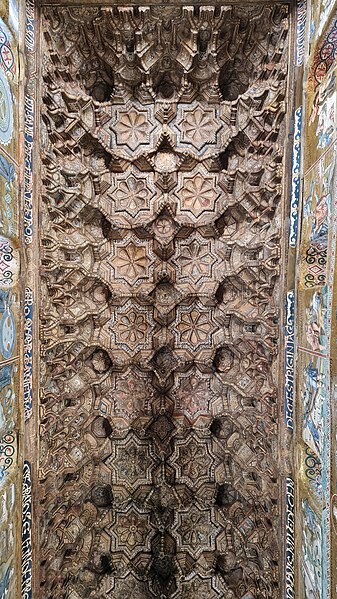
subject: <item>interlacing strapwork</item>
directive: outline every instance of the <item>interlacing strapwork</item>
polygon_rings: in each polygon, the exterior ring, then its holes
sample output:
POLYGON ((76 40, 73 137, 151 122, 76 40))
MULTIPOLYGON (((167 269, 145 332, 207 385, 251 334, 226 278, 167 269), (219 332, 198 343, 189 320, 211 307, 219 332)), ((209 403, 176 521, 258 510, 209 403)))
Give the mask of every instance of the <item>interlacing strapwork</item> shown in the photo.
POLYGON ((287 46, 287 7, 278 5, 242 7, 45 8, 43 27, 43 100, 41 113, 42 190, 40 199, 42 272, 41 323, 41 422, 40 427, 41 597, 65 599, 217 599, 275 599, 279 592, 279 558, 278 413, 279 409, 278 362, 283 153, 287 46))

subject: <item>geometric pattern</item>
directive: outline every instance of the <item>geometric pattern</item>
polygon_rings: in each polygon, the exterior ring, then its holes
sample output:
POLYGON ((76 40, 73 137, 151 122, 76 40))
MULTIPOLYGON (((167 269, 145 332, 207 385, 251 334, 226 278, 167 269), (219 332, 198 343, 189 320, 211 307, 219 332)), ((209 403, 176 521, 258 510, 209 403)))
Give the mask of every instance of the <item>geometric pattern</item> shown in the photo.
POLYGON ((283 145, 285 140, 284 98, 287 75, 287 6, 194 6, 92 7, 46 7, 42 17, 43 89, 41 120, 42 191, 40 200, 42 261, 39 490, 41 527, 39 555, 41 598, 98 599, 221 599, 272 599, 280 596, 280 499, 278 458, 280 383, 277 379, 279 369, 281 266, 283 145))

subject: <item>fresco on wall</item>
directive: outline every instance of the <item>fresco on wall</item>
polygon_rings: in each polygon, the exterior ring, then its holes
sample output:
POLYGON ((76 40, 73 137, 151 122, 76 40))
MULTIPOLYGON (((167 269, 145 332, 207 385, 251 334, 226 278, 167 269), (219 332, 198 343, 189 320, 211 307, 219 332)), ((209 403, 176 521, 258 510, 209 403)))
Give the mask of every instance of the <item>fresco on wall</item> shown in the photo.
POLYGON ((14 481, 1 488, 0 501, 0 508, 1 520, 6 523, 6 527, 1 527, 0 536, 0 549, 1 555, 4 560, 0 567, 0 598, 14 597, 12 590, 14 588, 13 582, 15 571, 15 561, 13 557, 15 554, 15 540, 14 536, 17 523, 15 519, 15 512, 14 508, 16 500, 16 493, 14 481))
MULTIPOLYGON (((307 111, 308 119, 306 137, 307 142, 304 147, 305 164, 308 168, 312 168, 316 162, 328 148, 336 136, 336 70, 331 66, 326 74, 319 82, 312 76, 308 82, 307 93, 307 111)), ((304 174, 306 177, 307 168, 304 174)))
POLYGON ((331 223, 332 199, 334 195, 333 185, 334 181, 334 165, 335 147, 333 143, 322 157, 316 162, 314 166, 304 177, 303 190, 303 199, 300 256, 301 262, 300 267, 299 286, 301 290, 308 289, 325 284, 327 275, 328 235, 331 223))
POLYGON ((301 512, 302 548, 303 559, 301 563, 301 569, 303 577, 303 597, 306 599, 311 599, 322 596, 323 583, 322 576, 322 565, 323 553, 322 549, 323 543, 323 537, 321 524, 317 515, 310 506, 307 500, 303 499, 301 507, 301 512))
POLYGON ((311 495, 313 499, 317 503, 321 504, 322 500, 323 489, 322 476, 322 463, 316 452, 310 447, 304 444, 301 451, 300 456, 300 463, 303 464, 304 469, 305 479, 303 479, 307 481, 308 491, 311 495))
POLYGON ((17 175, 15 165, 4 155, 2 155, 0 150, 0 190, 2 201, 0 207, 0 235, 8 239, 12 239, 17 240, 18 236, 18 209, 17 196, 18 192, 17 185, 17 175))
POLYGON ((312 3, 312 29, 311 33, 313 41, 318 39, 320 37, 335 6, 335 0, 321 0, 312 3))
POLYGON ((16 0, 11 0, 5 13, 2 8, 0 23, 0 557, 0 599, 16 599, 19 595, 18 585, 19 581, 18 565, 19 561, 19 531, 18 526, 21 497, 21 484, 20 461, 18 454, 18 437, 21 426, 21 407, 19 401, 20 380, 19 357, 20 288, 19 283, 19 206, 18 183, 19 141, 18 48, 18 9, 16 0))
POLYGON ((306 119, 302 149, 304 156, 302 179, 302 201, 297 276, 298 351, 297 360, 297 395, 298 457, 301 464, 298 491, 299 501, 298 528, 300 548, 299 563, 299 599, 320 598, 336 597, 336 581, 334 561, 330 562, 331 552, 335 542, 335 533, 330 521, 330 505, 336 505, 331 499, 336 493, 335 463, 330 460, 335 454, 335 448, 331 446, 331 417, 336 337, 331 334, 331 324, 335 318, 332 306, 336 243, 336 176, 337 70, 336 66, 337 22, 331 15, 335 10, 335 3, 328 0, 312 4, 311 46, 307 40, 310 51, 306 59, 309 64, 308 78, 304 85, 304 96, 306 119))
POLYGON ((0 392, 1 396, 0 413, 0 438, 4 435, 7 429, 14 429, 17 423, 18 409, 19 409, 18 402, 19 383, 18 370, 19 370, 17 361, 9 363, 6 363, 0 366, 0 392))
POLYGON ((303 291, 301 304, 299 309, 300 319, 299 323, 300 347, 324 355, 327 351, 327 286, 319 288, 303 291))
MULTIPOLYGON (((325 11, 322 16, 314 7, 318 8, 317 4, 312 2, 312 7, 311 36, 311 41, 310 52, 308 56, 307 63, 311 65, 308 77, 309 86, 316 88, 323 82, 329 70, 335 66, 336 53, 337 27, 337 19, 336 6, 334 1, 334 6, 325 11), (324 33, 319 37, 318 33, 324 29, 324 33), (330 17, 327 21, 327 15, 330 11, 330 17)), ((313 108, 310 105, 310 98, 308 98, 308 108, 313 108)))
POLYGON ((300 405, 302 413, 302 438, 305 443, 318 457, 321 461, 323 459, 324 437, 324 425, 327 389, 326 384, 327 364, 326 360, 315 356, 308 356, 303 360, 303 355, 299 365, 299 379, 302 384, 300 387, 300 405))

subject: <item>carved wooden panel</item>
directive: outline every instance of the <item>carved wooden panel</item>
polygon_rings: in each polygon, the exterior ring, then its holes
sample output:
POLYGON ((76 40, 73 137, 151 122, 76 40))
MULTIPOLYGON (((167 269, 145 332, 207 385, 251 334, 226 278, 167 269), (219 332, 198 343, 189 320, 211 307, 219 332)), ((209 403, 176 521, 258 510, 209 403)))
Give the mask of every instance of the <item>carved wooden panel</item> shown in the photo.
POLYGON ((287 55, 287 7, 180 7, 126 8, 45 8, 43 24, 43 96, 41 106, 42 188, 40 206, 42 289, 40 316, 41 356, 41 419, 40 428, 41 598, 108 599, 217 599, 274 599, 280 595, 279 570, 280 490, 278 480, 279 410, 282 397, 278 383, 281 285, 282 178, 287 55))

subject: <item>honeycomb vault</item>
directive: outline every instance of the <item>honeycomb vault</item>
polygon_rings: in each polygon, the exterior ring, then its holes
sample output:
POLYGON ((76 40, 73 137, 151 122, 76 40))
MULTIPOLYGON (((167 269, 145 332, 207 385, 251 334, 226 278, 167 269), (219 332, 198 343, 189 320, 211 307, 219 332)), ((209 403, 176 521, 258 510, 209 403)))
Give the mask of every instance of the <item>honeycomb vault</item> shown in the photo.
POLYGON ((42 276, 40 319, 40 447, 39 482, 41 598, 78 599, 275 599, 280 596, 280 550, 279 415, 282 397, 278 383, 282 290, 282 187, 287 55, 287 6, 216 7, 44 8, 41 39, 42 68, 40 233, 42 276))

